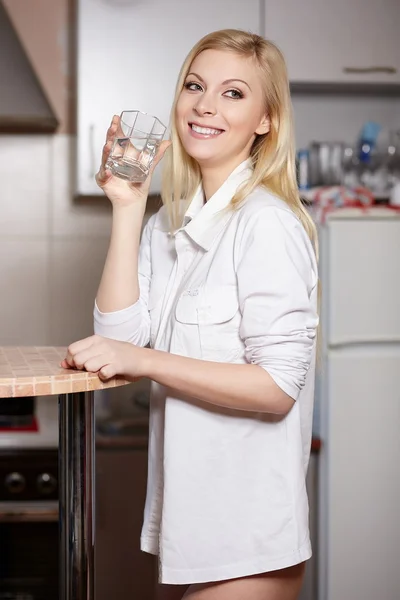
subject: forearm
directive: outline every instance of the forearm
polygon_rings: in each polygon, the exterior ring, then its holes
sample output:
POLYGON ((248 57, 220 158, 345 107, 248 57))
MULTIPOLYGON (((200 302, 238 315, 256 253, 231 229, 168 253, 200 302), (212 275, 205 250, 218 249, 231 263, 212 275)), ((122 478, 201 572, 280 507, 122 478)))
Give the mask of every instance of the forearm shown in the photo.
POLYGON ((96 299, 99 310, 105 313, 121 310, 133 304, 138 300, 140 293, 138 279, 138 256, 142 223, 145 210, 145 202, 124 207, 114 208, 110 243, 96 299))
POLYGON ((252 364, 236 364, 212 362, 189 358, 155 350, 145 349, 146 355, 145 376, 161 384, 174 389, 180 393, 222 407, 250 411, 280 414, 287 414, 295 401, 283 391, 263 368, 252 364))

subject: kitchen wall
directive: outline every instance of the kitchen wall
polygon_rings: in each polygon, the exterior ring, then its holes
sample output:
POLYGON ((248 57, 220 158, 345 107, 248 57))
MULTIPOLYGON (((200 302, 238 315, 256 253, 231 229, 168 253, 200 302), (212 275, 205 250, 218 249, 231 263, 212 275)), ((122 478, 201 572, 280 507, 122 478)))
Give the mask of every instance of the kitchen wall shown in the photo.
MULTIPOLYGON (((0 231, 0 279, 2 291, 0 305, 0 344, 67 344, 76 339, 90 334, 92 329, 92 306, 106 251, 110 222, 110 212, 107 200, 79 202, 73 198, 74 162, 74 88, 73 67, 74 51, 72 22, 74 18, 74 0, 30 0, 28 10, 26 0, 3 0, 60 122, 60 130, 53 136, 0 136, 0 202, 1 208, 0 231), (30 25, 35 14, 35 26, 30 25)), ((370 119, 378 120, 386 127, 400 123, 400 104, 398 99, 295 95, 294 100, 298 145, 305 146, 311 139, 342 139, 353 142, 364 121, 370 119)))
POLYGON ((371 120, 378 122, 383 128, 378 140, 380 144, 385 145, 388 139, 388 130, 394 127, 400 130, 400 101, 398 97, 373 97, 352 95, 340 96, 327 95, 315 96, 295 93, 292 97, 295 119, 296 136, 297 148, 306 147, 312 141, 343 141, 350 144, 354 144, 358 138, 361 129, 364 123, 371 120))

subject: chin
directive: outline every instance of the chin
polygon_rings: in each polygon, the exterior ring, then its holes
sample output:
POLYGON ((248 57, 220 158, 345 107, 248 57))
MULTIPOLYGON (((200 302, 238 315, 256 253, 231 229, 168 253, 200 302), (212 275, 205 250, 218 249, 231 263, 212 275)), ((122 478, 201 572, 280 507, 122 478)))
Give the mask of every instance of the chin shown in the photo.
POLYGON ((200 164, 206 163, 210 161, 215 161, 220 157, 220 153, 212 149, 203 147, 199 147, 199 145, 191 143, 187 144, 182 141, 182 144, 187 154, 196 161, 200 164))
POLYGON ((187 152, 191 158, 195 160, 199 165, 206 165, 215 163, 219 162, 220 158, 217 154, 213 153, 212 154, 189 152, 187 150, 187 152))

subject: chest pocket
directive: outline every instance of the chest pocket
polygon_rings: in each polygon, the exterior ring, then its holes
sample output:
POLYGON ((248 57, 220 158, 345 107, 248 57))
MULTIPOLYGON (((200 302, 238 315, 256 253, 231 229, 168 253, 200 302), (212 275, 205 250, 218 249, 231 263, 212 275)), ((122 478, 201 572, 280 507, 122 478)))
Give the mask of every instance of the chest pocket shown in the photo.
MULTIPOLYGON (((208 360, 213 360, 221 362, 231 362, 244 352, 244 346, 239 335, 240 317, 239 304, 235 288, 227 287, 201 293, 197 295, 184 294, 179 300, 176 306, 175 316, 178 323, 187 326, 187 341, 183 340, 185 346, 189 347, 194 336, 198 337, 201 358, 208 360)), ((182 331, 182 337, 186 338, 185 331, 182 331)))

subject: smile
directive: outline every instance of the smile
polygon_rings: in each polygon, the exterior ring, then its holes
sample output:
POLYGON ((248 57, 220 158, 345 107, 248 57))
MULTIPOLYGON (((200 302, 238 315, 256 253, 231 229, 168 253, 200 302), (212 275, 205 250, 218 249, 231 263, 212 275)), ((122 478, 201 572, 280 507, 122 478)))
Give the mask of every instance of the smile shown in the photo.
POLYGON ((190 124, 189 125, 190 131, 197 137, 202 138, 207 137, 205 138, 215 137, 221 134, 224 130, 205 127, 202 127, 192 123, 190 124))

